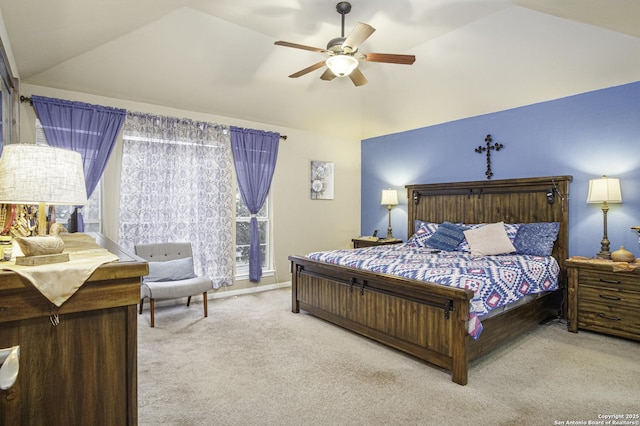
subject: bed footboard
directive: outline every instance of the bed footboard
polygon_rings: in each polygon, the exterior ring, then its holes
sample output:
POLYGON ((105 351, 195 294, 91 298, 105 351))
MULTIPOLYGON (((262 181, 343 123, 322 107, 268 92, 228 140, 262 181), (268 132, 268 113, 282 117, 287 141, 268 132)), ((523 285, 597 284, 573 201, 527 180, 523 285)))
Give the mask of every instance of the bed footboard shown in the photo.
POLYGON ((330 265, 291 255, 292 269, 292 311, 297 314, 301 309, 330 322, 412 355, 452 372, 452 381, 462 385, 468 384, 468 347, 469 339, 466 328, 470 301, 473 295, 472 291, 402 279, 388 275, 330 265))

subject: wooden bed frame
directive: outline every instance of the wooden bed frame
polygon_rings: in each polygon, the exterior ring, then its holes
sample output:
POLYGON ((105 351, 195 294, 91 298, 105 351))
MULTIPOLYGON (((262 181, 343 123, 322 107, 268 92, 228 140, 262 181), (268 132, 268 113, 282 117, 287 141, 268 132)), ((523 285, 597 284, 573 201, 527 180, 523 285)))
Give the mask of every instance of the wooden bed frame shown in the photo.
MULTIPOLYGON (((474 341, 468 334, 466 328, 472 291, 324 263, 299 256, 289 256, 292 266, 292 312, 297 313, 301 310, 451 371, 453 381, 462 385, 467 384, 469 362, 538 324, 545 319, 559 315, 564 289, 551 293, 482 321, 484 329, 479 339, 474 341)), ((502 221, 509 223, 560 222, 560 229, 553 254, 561 265, 561 284, 565 289, 566 273, 563 263, 568 256, 568 207, 570 176, 548 177, 432 184, 408 185, 408 235, 413 235, 415 219, 434 222, 492 223, 502 221)))

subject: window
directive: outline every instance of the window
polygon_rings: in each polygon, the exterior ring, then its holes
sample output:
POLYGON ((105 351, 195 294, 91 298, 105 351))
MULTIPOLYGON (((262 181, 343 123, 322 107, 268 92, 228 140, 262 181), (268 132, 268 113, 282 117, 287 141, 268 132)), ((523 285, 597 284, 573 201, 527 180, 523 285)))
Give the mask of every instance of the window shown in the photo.
MULTIPOLYGON (((102 180, 100 180, 91 196, 88 200, 87 204, 82 209, 82 214, 85 225, 85 232, 101 232, 101 204, 102 180)), ((74 206, 56 206, 55 214, 56 218, 56 222, 61 224, 67 228, 69 227, 69 220, 74 209, 74 206)), ((35 122, 36 136, 36 144, 44 145, 48 145, 40 120, 37 117, 35 122)))
MULTIPOLYGON (((249 256, 250 234, 250 220, 251 216, 248 208, 243 200, 239 189, 236 189, 236 258, 235 269, 236 277, 249 274, 249 256)), ((258 222, 262 267, 265 272, 272 269, 271 264, 270 247, 269 204, 269 197, 267 197, 263 206, 256 216, 258 222)))

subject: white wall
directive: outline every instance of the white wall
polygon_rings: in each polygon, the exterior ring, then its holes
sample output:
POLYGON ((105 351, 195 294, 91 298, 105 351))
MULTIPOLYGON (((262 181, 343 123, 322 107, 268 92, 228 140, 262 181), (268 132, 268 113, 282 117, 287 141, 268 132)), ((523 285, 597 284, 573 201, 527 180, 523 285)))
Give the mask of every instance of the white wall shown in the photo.
MULTIPOLYGON (((303 254, 312 251, 336 248, 348 248, 352 237, 359 235, 360 219, 360 140, 345 139, 289 128, 272 127, 266 124, 130 101, 44 87, 22 84, 20 94, 26 96, 33 94, 120 108, 136 111, 191 119, 278 132, 289 137, 280 143, 278 160, 270 194, 273 211, 273 247, 275 272, 272 277, 265 277, 260 284, 238 281, 229 291, 288 281, 290 277, 288 256, 292 254, 303 254), (335 165, 335 200, 309 200, 310 160, 334 161, 335 165)), ((103 233, 114 242, 118 240, 119 184, 122 145, 120 139, 110 159, 104 176, 103 233)), ((23 102, 20 109, 20 125, 21 142, 33 142, 35 138, 35 112, 29 104, 23 102)))

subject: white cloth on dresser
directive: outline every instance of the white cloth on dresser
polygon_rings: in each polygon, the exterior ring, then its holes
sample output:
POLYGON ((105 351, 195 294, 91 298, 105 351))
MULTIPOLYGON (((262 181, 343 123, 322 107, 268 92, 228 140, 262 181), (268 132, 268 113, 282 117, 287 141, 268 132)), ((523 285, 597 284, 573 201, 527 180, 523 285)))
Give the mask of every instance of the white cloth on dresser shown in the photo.
POLYGON ((93 238, 85 234, 70 234, 66 236, 61 235, 65 243, 64 252, 68 252, 70 260, 67 262, 34 266, 15 265, 15 260, 2 263, 1 268, 15 272, 29 281, 50 301, 59 307, 67 300, 84 284, 97 268, 106 263, 118 260, 119 258, 105 249, 98 246, 93 238))

